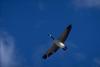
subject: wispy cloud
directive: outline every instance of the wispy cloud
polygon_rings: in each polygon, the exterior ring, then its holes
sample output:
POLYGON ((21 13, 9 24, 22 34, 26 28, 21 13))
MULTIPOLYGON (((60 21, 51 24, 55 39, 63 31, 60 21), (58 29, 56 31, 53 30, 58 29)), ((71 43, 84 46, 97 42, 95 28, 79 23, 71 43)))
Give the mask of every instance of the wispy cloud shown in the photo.
POLYGON ((2 67, 13 67, 17 66, 17 63, 15 51, 15 47, 14 38, 6 32, 0 32, 0 56, 1 60, 0 58, 1 66, 2 67))
POLYGON ((45 8, 44 3, 40 1, 39 3, 38 1, 38 7, 40 10, 41 11, 45 10, 45 8))
POLYGON ((96 64, 100 66, 100 58, 96 57, 98 58, 94 58, 93 60, 96 64))
POLYGON ((75 53, 74 55, 75 59, 79 61, 83 61, 86 60, 86 55, 80 52, 79 53, 75 53))
POLYGON ((72 0, 72 5, 73 3, 74 7, 80 8, 84 7, 82 8, 86 7, 84 8, 90 8, 95 7, 96 8, 100 7, 100 0, 72 0))

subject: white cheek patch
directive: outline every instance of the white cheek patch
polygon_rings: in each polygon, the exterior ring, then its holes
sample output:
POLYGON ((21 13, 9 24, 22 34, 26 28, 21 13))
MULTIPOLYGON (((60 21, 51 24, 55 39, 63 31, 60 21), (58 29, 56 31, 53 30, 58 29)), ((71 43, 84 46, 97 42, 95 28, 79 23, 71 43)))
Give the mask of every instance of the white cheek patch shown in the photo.
POLYGON ((58 42, 58 46, 62 48, 66 47, 65 46, 62 42, 58 42))
POLYGON ((63 43, 57 40, 53 42, 55 43, 55 44, 61 48, 64 48, 65 46, 63 43))

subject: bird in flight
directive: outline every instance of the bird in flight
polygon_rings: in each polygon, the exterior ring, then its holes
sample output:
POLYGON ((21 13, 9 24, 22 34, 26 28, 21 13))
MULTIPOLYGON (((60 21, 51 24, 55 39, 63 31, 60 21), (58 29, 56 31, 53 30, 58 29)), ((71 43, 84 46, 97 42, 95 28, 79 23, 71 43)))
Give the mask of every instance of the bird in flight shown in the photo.
POLYGON ((53 39, 53 43, 51 47, 52 48, 49 48, 47 52, 41 57, 44 59, 46 59, 52 55, 60 48, 62 48, 65 52, 67 49, 67 45, 64 44, 66 40, 67 39, 70 32, 72 28, 72 27, 71 23, 70 26, 69 24, 59 38, 55 39, 51 34, 47 34, 53 39))

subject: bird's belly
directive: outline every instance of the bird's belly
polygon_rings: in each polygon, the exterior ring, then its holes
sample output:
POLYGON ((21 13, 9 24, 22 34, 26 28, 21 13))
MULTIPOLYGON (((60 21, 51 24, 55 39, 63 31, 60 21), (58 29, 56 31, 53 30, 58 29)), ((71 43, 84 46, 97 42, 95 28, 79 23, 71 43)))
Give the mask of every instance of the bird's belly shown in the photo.
POLYGON ((65 46, 62 42, 58 41, 55 41, 55 44, 61 48, 64 48, 65 46))

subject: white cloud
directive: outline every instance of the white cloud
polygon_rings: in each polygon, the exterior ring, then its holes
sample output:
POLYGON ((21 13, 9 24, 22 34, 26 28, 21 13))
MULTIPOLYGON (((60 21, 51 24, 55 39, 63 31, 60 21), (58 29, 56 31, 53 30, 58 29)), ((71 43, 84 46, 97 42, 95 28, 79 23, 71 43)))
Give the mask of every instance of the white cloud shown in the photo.
POLYGON ((90 8, 95 7, 96 8, 100 7, 100 0, 73 0, 72 3, 75 7, 82 8, 80 7, 90 8))
POLYGON ((38 9, 39 7, 40 11, 43 11, 45 9, 44 4, 45 3, 39 2, 38 3, 38 9))
POLYGON ((94 58, 93 61, 100 66, 100 58, 94 58))
POLYGON ((17 65, 17 63, 15 51, 14 44, 15 46, 13 37, 8 34, 9 33, 4 32, 0 32, 0 57, 1 67, 12 67, 13 65, 13 67, 17 65))
POLYGON ((83 61, 86 60, 86 55, 82 53, 75 53, 74 55, 75 59, 79 61, 83 61))

